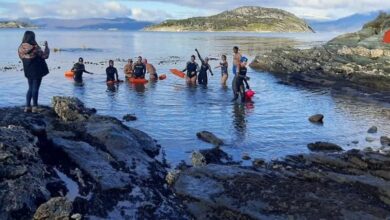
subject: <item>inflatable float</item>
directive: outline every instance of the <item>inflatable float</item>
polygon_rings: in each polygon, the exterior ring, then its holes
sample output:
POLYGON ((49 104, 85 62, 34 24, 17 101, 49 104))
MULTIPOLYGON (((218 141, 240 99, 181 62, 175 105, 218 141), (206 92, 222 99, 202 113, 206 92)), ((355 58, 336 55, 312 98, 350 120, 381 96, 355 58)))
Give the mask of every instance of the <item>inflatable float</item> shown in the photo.
POLYGON ((65 77, 73 77, 74 76, 74 72, 70 70, 68 71, 67 71, 64 73, 65 77))
POLYGON ((383 40, 384 43, 390 44, 390 30, 389 30, 386 32, 385 33, 383 40))
POLYGON ((166 74, 163 74, 158 77, 160 79, 158 80, 163 80, 167 78, 166 74))
POLYGON ((148 83, 148 80, 144 79, 139 79, 131 78, 130 77, 129 82, 136 84, 144 84, 148 83))
POLYGON ((248 101, 250 101, 253 97, 255 94, 255 92, 254 91, 249 89, 249 91, 248 89, 245 93, 245 99, 248 101))
POLYGON ((185 75, 187 75, 183 72, 177 69, 170 69, 170 72, 175 75, 181 78, 185 78, 185 75))

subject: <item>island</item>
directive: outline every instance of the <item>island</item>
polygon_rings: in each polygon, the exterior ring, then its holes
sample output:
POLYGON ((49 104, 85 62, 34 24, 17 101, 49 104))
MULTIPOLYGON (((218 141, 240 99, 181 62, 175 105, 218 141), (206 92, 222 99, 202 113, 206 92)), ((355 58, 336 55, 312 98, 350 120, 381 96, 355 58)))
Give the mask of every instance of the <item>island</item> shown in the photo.
POLYGON ((17 21, 0 21, 0 28, 34 28, 37 27, 28 23, 17 21))
POLYGON ((315 32, 304 20, 299 18, 293 14, 283 10, 270 8, 258 7, 241 7, 230 11, 225 11, 219 14, 207 17, 196 17, 180 20, 168 20, 156 25, 149 26, 144 29, 146 31, 156 31, 179 32, 199 31, 204 32, 315 32))

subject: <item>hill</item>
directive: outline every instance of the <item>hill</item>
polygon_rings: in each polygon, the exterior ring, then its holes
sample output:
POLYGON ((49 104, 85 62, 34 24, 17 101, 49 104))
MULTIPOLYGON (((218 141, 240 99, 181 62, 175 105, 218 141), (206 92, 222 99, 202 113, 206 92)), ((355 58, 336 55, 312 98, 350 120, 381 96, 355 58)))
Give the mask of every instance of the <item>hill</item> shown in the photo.
POLYGON ((196 17, 180 20, 168 20, 162 23, 145 28, 146 31, 167 31, 174 32, 197 31, 232 31, 255 32, 313 32, 312 28, 303 20, 293 14, 283 10, 270 8, 256 7, 241 7, 230 11, 226 11, 219 14, 207 17, 196 17))

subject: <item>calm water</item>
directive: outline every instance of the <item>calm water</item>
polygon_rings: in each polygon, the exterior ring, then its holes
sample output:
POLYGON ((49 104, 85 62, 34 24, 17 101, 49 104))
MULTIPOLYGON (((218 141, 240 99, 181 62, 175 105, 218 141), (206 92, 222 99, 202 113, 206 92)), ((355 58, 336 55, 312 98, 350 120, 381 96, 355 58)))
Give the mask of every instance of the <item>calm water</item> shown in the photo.
MULTIPOLYGON (((216 76, 209 78, 209 88, 198 87, 194 88, 188 87, 183 80, 168 73, 170 68, 183 68, 195 48, 199 49, 202 55, 219 58, 221 54, 226 53, 231 64, 231 49, 234 44, 240 46, 247 57, 253 58, 255 54, 277 46, 290 46, 304 48, 321 44, 335 35, 301 34, 278 35, 272 34, 192 33, 155 33, 46 31, 38 30, 37 34, 39 43, 47 39, 51 48, 60 48, 66 50, 59 53, 52 53, 48 62, 51 72, 44 80, 41 91, 40 103, 49 105, 52 95, 77 96, 90 107, 94 107, 102 114, 108 114, 119 118, 128 113, 137 115, 138 120, 126 124, 146 132, 159 141, 165 150, 169 161, 174 164, 183 159, 188 159, 192 150, 211 146, 196 139, 196 131, 207 130, 213 132, 225 140, 227 144, 224 149, 239 159, 243 153, 248 153, 253 157, 272 159, 293 153, 307 152, 306 144, 316 141, 330 141, 341 145, 345 148, 379 146, 379 135, 390 135, 390 127, 387 117, 381 114, 382 109, 389 108, 389 104, 350 98, 332 94, 325 89, 314 89, 300 88, 279 84, 277 78, 270 74, 249 70, 250 82, 251 86, 256 92, 253 105, 241 105, 231 103, 232 95, 230 88, 224 89, 219 85, 220 71, 214 70, 216 76), (155 65, 159 73, 167 73, 167 80, 136 87, 125 82, 111 90, 106 87, 104 70, 109 59, 122 59, 133 58, 139 55, 145 56, 155 65), (80 55, 87 61, 100 64, 87 64, 85 68, 97 74, 92 76, 85 74, 85 87, 77 87, 63 76, 64 71, 70 68, 80 55), (307 118, 314 113, 321 113, 325 115, 325 124, 320 126, 309 123, 307 118), (372 125, 376 125, 380 128, 374 143, 366 142, 367 130, 372 125), (360 141, 356 146, 350 143, 356 140, 360 141), (85 51, 80 48, 90 48, 85 51)), ((16 65, 18 70, 0 71, 0 106, 24 105, 24 96, 26 89, 26 81, 22 73, 16 51, 22 37, 23 31, 15 30, 1 30, 0 35, 0 67, 16 65)), ((117 69, 122 73, 124 63, 116 62, 117 69)), ((211 61, 211 66, 216 66, 219 61, 211 61)))

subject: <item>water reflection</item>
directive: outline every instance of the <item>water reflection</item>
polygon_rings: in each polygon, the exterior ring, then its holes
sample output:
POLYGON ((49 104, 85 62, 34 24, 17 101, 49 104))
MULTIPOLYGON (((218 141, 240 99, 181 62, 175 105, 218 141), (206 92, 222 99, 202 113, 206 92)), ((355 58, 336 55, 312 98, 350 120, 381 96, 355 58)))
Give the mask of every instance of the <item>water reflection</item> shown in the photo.
POLYGON ((233 106, 233 126, 236 132, 237 137, 239 141, 243 141, 245 138, 247 126, 246 123, 246 116, 245 105, 237 103, 234 103, 233 106))

